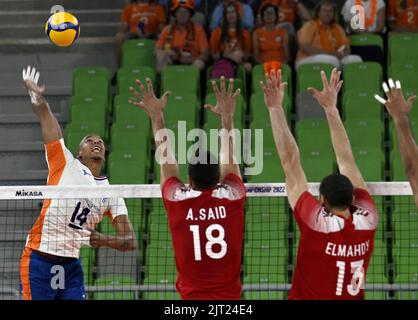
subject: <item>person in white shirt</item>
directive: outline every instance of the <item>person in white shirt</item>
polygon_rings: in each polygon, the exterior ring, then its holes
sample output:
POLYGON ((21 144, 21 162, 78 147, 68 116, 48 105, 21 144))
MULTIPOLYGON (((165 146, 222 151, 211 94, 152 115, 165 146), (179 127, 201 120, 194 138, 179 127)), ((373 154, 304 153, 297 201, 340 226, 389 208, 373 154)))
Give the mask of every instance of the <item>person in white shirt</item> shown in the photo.
MULTIPOLYGON (((89 199, 78 199, 48 199, 44 201, 40 214, 29 233, 20 264, 20 274, 23 298, 27 300, 80 300, 85 298, 82 267, 79 258, 79 253, 81 245, 89 245, 96 248, 107 247, 122 251, 136 250, 136 241, 132 226, 129 220, 126 206, 122 198, 114 199, 105 198, 89 199), (117 234, 113 236, 105 235, 94 231, 97 224, 103 219, 104 215, 108 215, 117 234), (52 279, 56 274, 59 269, 63 272, 64 285, 57 286, 52 279)), ((39 72, 29 66, 23 73, 23 79, 26 85, 32 104, 33 111, 39 116, 49 171, 47 185, 61 186, 66 185, 109 185, 107 178, 99 175, 105 158, 105 144, 99 135, 89 135, 82 139, 76 159, 65 146, 61 129, 44 96, 45 86, 38 86, 39 72)))

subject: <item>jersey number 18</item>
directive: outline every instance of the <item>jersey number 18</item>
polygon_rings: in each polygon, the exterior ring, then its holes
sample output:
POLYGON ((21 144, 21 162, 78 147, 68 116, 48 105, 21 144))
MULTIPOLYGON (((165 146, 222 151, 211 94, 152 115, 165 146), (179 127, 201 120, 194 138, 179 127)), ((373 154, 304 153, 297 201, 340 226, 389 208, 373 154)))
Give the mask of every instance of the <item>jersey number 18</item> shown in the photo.
MULTIPOLYGON (((205 247, 206 254, 213 259, 220 259, 224 257, 227 251, 227 244, 225 240, 224 241, 225 233, 224 228, 218 224, 213 224, 208 226, 205 232, 205 234, 207 241, 205 247), (219 244, 221 249, 218 253, 213 252, 213 245, 219 244), (217 237, 212 236, 215 230, 219 232, 217 237)), ((190 230, 193 235, 195 261, 202 261, 201 250, 200 236, 199 229, 199 225, 190 225, 190 230)))

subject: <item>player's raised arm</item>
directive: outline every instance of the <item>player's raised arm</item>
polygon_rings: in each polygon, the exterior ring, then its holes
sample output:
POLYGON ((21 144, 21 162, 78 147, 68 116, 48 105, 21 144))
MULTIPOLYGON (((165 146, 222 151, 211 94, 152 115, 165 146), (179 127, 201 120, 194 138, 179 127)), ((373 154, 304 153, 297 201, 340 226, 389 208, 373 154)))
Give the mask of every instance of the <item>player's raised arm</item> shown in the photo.
POLYGON ((147 85, 146 89, 140 80, 136 80, 136 84, 140 87, 140 92, 136 91, 132 86, 130 90, 138 101, 132 99, 128 101, 133 105, 137 106, 144 110, 151 119, 154 138, 156 146, 156 158, 159 163, 161 168, 160 182, 161 188, 169 177, 179 177, 179 172, 177 163, 174 155, 174 151, 172 147, 170 136, 165 126, 164 113, 164 109, 167 103, 168 98, 171 92, 165 92, 160 99, 155 96, 152 85, 151 80, 148 78, 146 79, 147 85))
POLYGON ((389 79, 389 86, 385 83, 383 84, 383 88, 387 96, 387 101, 379 97, 375 97, 379 102, 384 103, 388 112, 393 119, 397 133, 398 141, 401 157, 405 167, 405 171, 411 185, 415 198, 416 205, 418 208, 418 146, 414 140, 410 125, 409 123, 408 114, 412 108, 413 104, 417 97, 413 96, 406 100, 402 92, 400 81, 396 81, 396 86, 392 79, 389 79))
POLYGON ((295 140, 288 126, 284 110, 282 105, 285 91, 287 84, 282 82, 281 70, 276 71, 272 71, 270 75, 266 74, 266 85, 261 81, 261 85, 264 92, 264 99, 269 111, 273 134, 276 146, 286 178, 286 185, 289 203, 293 210, 301 194, 308 190, 307 180, 301 164, 300 153, 295 140))
POLYGON ((58 140, 62 138, 62 133, 60 125, 51 111, 48 103, 43 95, 45 91, 45 86, 38 86, 38 82, 40 75, 34 67, 28 66, 22 73, 25 84, 28 90, 29 96, 30 96, 33 110, 39 117, 42 130, 43 140, 45 144, 58 140))
POLYGON ((331 134, 331 138, 333 146, 335 152, 340 173, 349 178, 355 188, 359 188, 366 189, 366 185, 355 161, 350 142, 344 127, 337 108, 337 104, 338 94, 343 83, 340 79, 341 72, 334 68, 332 71, 330 81, 326 77, 325 71, 321 71, 321 75, 323 84, 323 90, 320 92, 313 88, 308 88, 309 92, 314 96, 325 111, 331 134))
POLYGON ((234 125, 233 120, 235 109, 236 99, 240 92, 240 88, 233 92, 233 79, 230 79, 228 89, 226 87, 226 81, 224 77, 221 78, 221 84, 220 89, 215 81, 212 82, 217 102, 216 106, 206 104, 205 108, 220 116, 222 125, 221 136, 220 165, 221 176, 220 178, 221 182, 227 175, 232 173, 240 177, 241 177, 239 167, 234 154, 235 150, 234 139, 234 131, 233 133, 234 125))

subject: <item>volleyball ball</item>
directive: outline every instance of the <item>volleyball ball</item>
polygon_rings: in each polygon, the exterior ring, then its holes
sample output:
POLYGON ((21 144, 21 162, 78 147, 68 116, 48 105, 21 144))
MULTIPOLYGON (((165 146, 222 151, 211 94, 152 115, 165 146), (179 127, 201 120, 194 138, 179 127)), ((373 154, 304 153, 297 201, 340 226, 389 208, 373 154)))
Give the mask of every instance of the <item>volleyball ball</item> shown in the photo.
POLYGON ((80 29, 78 21, 76 17, 71 14, 67 12, 57 12, 50 17, 47 22, 45 26, 45 32, 52 43, 60 47, 66 47, 71 46, 75 42, 78 37, 80 33, 80 29))

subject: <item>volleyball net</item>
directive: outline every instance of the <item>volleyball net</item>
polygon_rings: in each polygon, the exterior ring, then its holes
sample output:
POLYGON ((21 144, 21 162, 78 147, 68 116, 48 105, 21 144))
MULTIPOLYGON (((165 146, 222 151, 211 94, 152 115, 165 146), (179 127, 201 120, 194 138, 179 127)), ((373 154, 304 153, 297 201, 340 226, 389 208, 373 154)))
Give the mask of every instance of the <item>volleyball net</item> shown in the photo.
MULTIPOLYGON (((180 299, 175 290, 176 273, 173 248, 166 212, 163 204, 159 185, 123 185, 106 187, 85 187, 22 186, 0 187, 0 299, 21 299, 19 266, 28 233, 39 216, 45 199, 52 199, 58 207, 74 206, 79 199, 88 199, 94 204, 95 200, 124 198, 137 240, 137 250, 122 252, 109 248, 82 247, 80 253, 87 299, 142 299, 147 300, 180 299)), ((246 184, 247 190, 242 266, 243 299, 287 299, 296 260, 299 232, 289 207, 284 184, 246 184)), ((379 223, 375 239, 375 246, 366 279, 366 299, 418 299, 418 211, 413 200, 409 184, 405 182, 381 182, 368 184, 379 211, 379 223)), ((96 230, 105 234, 116 234, 107 215, 97 226, 96 230)), ((76 226, 82 224, 85 218, 77 213, 68 221, 60 221, 76 226)), ((318 184, 308 184, 313 195, 318 195, 318 184)))

